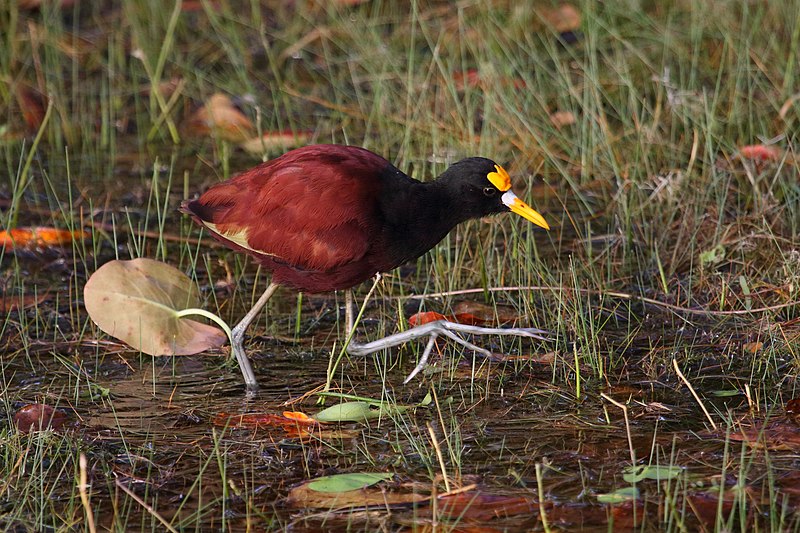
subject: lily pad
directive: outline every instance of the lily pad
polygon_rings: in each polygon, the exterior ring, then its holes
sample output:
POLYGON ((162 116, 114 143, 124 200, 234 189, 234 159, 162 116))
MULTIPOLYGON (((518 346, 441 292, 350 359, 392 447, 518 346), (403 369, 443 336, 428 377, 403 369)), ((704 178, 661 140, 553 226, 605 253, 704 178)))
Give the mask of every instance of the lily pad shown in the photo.
POLYGON ((390 416, 408 409, 409 406, 390 405, 382 402, 353 401, 337 404, 323 410, 312 417, 317 421, 326 423, 339 422, 363 422, 374 419, 390 416))
POLYGON ((379 482, 388 480, 392 478, 394 474, 390 473, 347 473, 317 478, 308 484, 309 489, 317 492, 338 493, 366 488, 379 482))
POLYGON ((640 494, 638 489, 634 487, 624 487, 616 490, 610 493, 596 495, 599 503, 613 504, 622 503, 628 501, 639 499, 640 494))
POLYGON ((623 475, 623 479, 627 482, 632 483, 636 483, 645 479, 649 479, 659 481, 670 480, 681 475, 684 469, 679 466, 673 465, 643 465, 630 468, 623 475))
POLYGON ((170 265, 144 258, 124 261, 116 260, 105 264, 92 275, 84 287, 85 306, 91 318, 102 331, 149 355, 190 355, 221 346, 227 339, 225 333, 215 327, 181 317, 178 312, 200 305, 197 290, 188 276, 170 265))

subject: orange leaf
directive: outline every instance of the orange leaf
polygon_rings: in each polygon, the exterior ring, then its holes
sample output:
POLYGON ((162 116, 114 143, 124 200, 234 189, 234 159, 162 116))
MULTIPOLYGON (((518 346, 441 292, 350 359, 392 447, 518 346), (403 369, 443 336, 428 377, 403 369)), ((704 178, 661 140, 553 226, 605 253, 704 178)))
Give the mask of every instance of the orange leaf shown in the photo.
POLYGON ((433 311, 429 311, 425 312, 420 312, 413 315, 409 318, 409 324, 413 327, 424 324, 440 320, 450 320, 450 317, 441 314, 433 311))
POLYGON ((318 423, 318 422, 304 413, 300 412, 290 411, 285 411, 281 414, 287 419, 298 423, 310 425, 314 425, 318 423))
POLYGON ((0 246, 7 248, 27 248, 61 246, 67 245, 76 240, 82 240, 89 237, 89 233, 82 230, 71 231, 58 229, 50 227, 26 227, 0 231, 0 246))

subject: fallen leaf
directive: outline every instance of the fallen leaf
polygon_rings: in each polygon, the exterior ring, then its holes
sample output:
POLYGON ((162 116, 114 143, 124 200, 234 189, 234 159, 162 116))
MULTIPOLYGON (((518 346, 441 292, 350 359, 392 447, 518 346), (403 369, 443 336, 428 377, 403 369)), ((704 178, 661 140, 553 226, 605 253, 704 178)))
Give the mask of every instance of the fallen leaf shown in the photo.
POLYGON ((195 285, 184 273, 166 264, 145 258, 126 261, 115 260, 105 264, 92 275, 84 287, 85 305, 90 317, 102 331, 149 355, 190 355, 221 346, 226 340, 226 335, 217 328, 178 316, 178 311, 199 306, 199 297, 195 285))
POLYGON ((287 412, 281 415, 273 413, 259 413, 237 414, 219 413, 213 419, 212 424, 216 426, 227 427, 233 429, 250 429, 272 427, 278 427, 282 428, 295 427, 299 424, 304 425, 316 425, 318 422, 308 417, 304 420, 297 418, 286 416, 287 412))
POLYGON ((347 473, 321 477, 309 482, 307 486, 311 490, 318 492, 337 493, 362 489, 376 484, 381 481, 386 481, 391 479, 395 475, 391 473, 347 473))
POLYGON ((759 145, 750 145, 739 147, 739 153, 742 158, 749 159, 761 162, 781 160, 782 152, 778 147, 771 145, 757 144, 759 145))
POLYGON ((506 324, 519 322, 521 318, 515 309, 511 307, 502 305, 489 305, 474 301, 459 301, 452 306, 456 322, 473 325, 498 324, 506 324))
POLYGON ((68 419, 66 414, 47 405, 38 403, 26 405, 18 410, 15 414, 13 419, 16 426, 23 434, 50 428, 54 430, 58 430, 65 424, 68 419))
POLYGON ((631 483, 637 483, 643 480, 647 479, 659 481, 670 480, 681 475, 684 471, 680 466, 672 465, 640 465, 627 468, 623 476, 624 481, 631 483))
POLYGON ((11 249, 16 248, 43 248, 57 246, 61 247, 70 244, 74 241, 79 241, 89 237, 89 233, 82 230, 71 231, 58 229, 50 227, 24 227, 0 231, 0 247, 11 249))
POLYGON ((425 312, 418 312, 411 316, 408 320, 410 326, 414 327, 425 324, 441 320, 445 320, 450 321, 452 318, 437 312, 431 311, 427 311, 425 312))
POLYGON ((240 143, 252 137, 254 132, 254 128, 250 119, 234 106, 231 100, 227 95, 220 93, 214 93, 203 106, 196 111, 185 121, 183 128, 190 136, 203 136, 212 135, 228 141, 240 143))
POLYGON ((38 131, 42 124, 45 116, 47 105, 47 98, 37 90, 23 83, 16 83, 14 91, 17 103, 22 113, 24 121, 29 132, 34 133, 38 131))
POLYGON ((573 6, 569 4, 563 4, 553 9, 544 9, 540 11, 540 14, 547 24, 558 33, 562 33, 574 31, 579 29, 581 24, 581 16, 579 11, 573 6))
MULTIPOLYGON (((386 507, 424 501, 429 499, 428 495, 414 492, 412 488, 402 487, 398 488, 369 486, 362 488, 341 492, 326 492, 310 488, 311 485, 325 478, 308 481, 293 488, 289 493, 286 500, 292 506, 298 508, 314 508, 337 509, 374 506, 386 507)), ((375 483, 392 478, 392 474, 377 473, 368 475, 382 478, 376 480, 375 483)), ((346 477, 351 474, 341 474, 346 477)), ((361 476, 365 474, 355 474, 361 476)), ((332 478, 337 476, 328 476, 332 478)))
POLYGON ((390 415, 408 409, 408 406, 399 406, 376 402, 353 401, 351 402, 345 402, 334 405, 319 412, 313 418, 318 421, 327 423, 338 422, 364 422, 370 420, 389 416, 390 415))
POLYGON ((576 119, 573 113, 568 111, 556 111, 549 116, 550 121, 555 127, 559 129, 565 126, 575 124, 576 119))
POLYGON ((280 150, 284 151, 291 148, 307 144, 314 133, 310 131, 300 132, 285 131, 283 132, 270 132, 264 133, 261 137, 257 137, 244 141, 240 145, 243 149, 249 153, 256 154, 263 154, 273 150, 280 150))
POLYGON ((600 494, 597 495, 597 499, 599 503, 613 504, 625 502, 639 499, 640 495, 639 490, 634 487, 625 487, 616 490, 610 493, 600 494))
POLYGON ((759 449, 778 450, 796 452, 800 451, 800 428, 793 424, 783 421, 771 423, 765 426, 742 427, 739 431, 730 433, 729 437, 731 441, 748 443, 751 447, 759 449))
POLYGON ((496 518, 503 518, 539 512, 539 502, 530 497, 492 494, 477 490, 470 490, 464 492, 440 496, 437 500, 437 513, 451 518, 484 521, 496 518))
POLYGON ((526 87, 526 81, 520 78, 497 77, 496 75, 481 75, 478 69, 472 68, 461 71, 455 71, 451 73, 451 78, 457 90, 461 91, 467 88, 484 88, 490 85, 499 85, 505 87, 512 87, 516 89, 522 89, 526 87))
POLYGON ((7 313, 11 311, 28 308, 36 305, 48 298, 49 294, 48 292, 33 294, 28 294, 10 295, 4 292, 5 293, 0 294, 0 313, 7 313))
POLYGON ((751 342, 745 343, 742 347, 745 352, 752 354, 759 352, 763 347, 764 343, 757 341, 755 342, 751 342))

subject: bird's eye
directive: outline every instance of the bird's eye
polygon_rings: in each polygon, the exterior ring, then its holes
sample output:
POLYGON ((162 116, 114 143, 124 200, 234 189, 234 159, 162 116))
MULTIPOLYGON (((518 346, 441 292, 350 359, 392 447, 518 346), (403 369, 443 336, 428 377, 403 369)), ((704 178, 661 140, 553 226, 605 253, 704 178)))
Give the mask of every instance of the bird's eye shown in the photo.
POLYGON ((483 189, 483 191, 484 195, 488 197, 494 197, 496 194, 498 192, 496 188, 492 187, 487 187, 483 189))

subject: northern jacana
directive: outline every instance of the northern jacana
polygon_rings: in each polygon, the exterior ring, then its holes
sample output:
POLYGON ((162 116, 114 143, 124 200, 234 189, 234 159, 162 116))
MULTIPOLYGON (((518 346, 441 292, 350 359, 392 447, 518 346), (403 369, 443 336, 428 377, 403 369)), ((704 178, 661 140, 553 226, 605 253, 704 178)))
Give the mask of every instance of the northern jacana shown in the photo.
MULTIPOLYGON (((182 202, 181 209, 209 231, 213 237, 232 249, 249 254, 272 273, 271 283, 253 307, 233 329, 233 352, 241 368, 248 387, 256 387, 256 381, 243 348, 244 333, 279 285, 314 293, 346 289, 348 339, 353 328, 351 288, 380 273, 389 271, 428 252, 461 222, 511 210, 544 229, 550 229, 544 218, 512 193, 509 174, 492 160, 480 157, 466 158, 452 165, 434 181, 424 183, 411 178, 380 156, 360 147, 336 145, 312 145, 290 151, 277 158, 254 167, 210 188, 197 199, 182 202)), ((438 320, 367 344, 350 343, 347 351, 352 354, 362 355, 424 336, 430 337, 420 363, 407 381, 424 365, 437 335, 444 335, 474 350, 488 353, 458 336, 453 331, 482 334, 509 334, 537 337, 541 330, 480 328, 438 320)))

